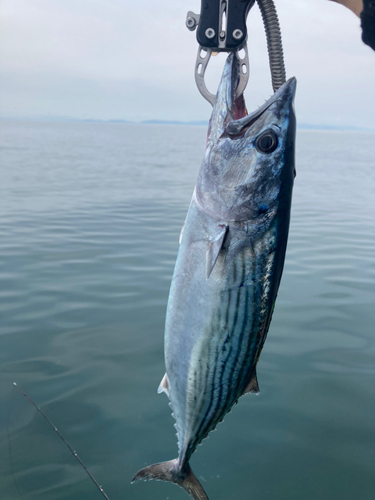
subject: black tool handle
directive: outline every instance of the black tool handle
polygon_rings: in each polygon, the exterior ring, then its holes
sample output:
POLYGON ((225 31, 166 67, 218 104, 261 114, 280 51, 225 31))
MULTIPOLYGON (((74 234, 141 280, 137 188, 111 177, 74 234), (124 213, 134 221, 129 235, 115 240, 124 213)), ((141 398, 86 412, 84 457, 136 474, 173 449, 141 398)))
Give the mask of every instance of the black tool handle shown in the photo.
POLYGON ((209 48, 216 51, 233 51, 241 47, 246 40, 247 34, 246 19, 249 11, 256 0, 227 0, 226 5, 227 28, 224 42, 220 43, 220 32, 221 28, 220 23, 220 11, 222 0, 201 0, 201 9, 197 33, 197 41, 202 47, 209 48))

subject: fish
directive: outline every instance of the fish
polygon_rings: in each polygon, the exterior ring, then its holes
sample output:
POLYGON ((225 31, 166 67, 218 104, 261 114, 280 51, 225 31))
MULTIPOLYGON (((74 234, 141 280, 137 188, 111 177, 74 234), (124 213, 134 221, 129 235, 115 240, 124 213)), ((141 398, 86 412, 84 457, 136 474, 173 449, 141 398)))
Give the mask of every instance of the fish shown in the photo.
POLYGON ((296 122, 293 103, 296 89, 296 78, 291 78, 258 109, 248 115, 243 95, 236 97, 235 93, 239 78, 240 64, 237 56, 232 53, 227 58, 210 120, 204 157, 183 228, 168 301, 165 328, 165 356, 166 372, 157 391, 168 395, 173 413, 178 440, 178 458, 146 467, 134 476, 133 481, 154 479, 172 482, 180 486, 195 500, 208 500, 208 496, 189 465, 189 461, 198 444, 213 430, 242 395, 259 392, 256 367, 269 328, 283 269, 289 229, 292 193, 295 174, 295 140, 296 122))

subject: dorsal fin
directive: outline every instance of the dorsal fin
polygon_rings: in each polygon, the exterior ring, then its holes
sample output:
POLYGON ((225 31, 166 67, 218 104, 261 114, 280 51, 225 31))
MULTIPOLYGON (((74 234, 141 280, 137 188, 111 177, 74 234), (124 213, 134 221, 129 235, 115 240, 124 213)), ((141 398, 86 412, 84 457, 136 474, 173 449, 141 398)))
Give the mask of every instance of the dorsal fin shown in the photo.
POLYGON ((167 375, 166 372, 161 381, 157 391, 158 393, 159 394, 163 392, 169 397, 169 384, 167 375))
POLYGON ((223 245, 226 235, 228 231, 228 225, 224 224, 220 224, 217 228, 217 233, 209 242, 207 253, 207 258, 206 275, 208 279, 214 267, 218 257, 220 251, 223 245))
POLYGON ((246 387, 242 394, 243 395, 250 393, 260 394, 258 393, 260 392, 257 378, 256 369, 254 369, 252 376, 252 377, 249 383, 246 387))

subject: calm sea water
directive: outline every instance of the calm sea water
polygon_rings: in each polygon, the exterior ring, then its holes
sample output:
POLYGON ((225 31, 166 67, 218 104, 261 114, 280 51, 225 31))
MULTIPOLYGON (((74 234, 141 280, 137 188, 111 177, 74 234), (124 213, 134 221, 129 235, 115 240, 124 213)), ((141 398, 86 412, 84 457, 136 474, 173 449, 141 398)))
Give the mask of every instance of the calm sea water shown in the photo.
MULTIPOLYGON (((148 464, 177 457, 175 430, 166 397, 155 393, 163 373, 163 325, 169 286, 178 246, 178 238, 203 154, 206 132, 204 127, 83 123, 2 122, 1 126, 0 223, 0 498, 6 500, 102 499, 89 478, 35 408, 11 385, 14 380, 35 400, 78 453, 112 500, 128 499, 141 500, 187 499, 186 493, 171 484, 152 482, 129 485, 134 472, 148 464)), ((375 133, 299 131, 297 139, 297 174, 286 263, 272 324, 258 367, 261 396, 245 396, 193 456, 192 466, 212 500, 250 499, 255 500, 375 500, 375 133)))

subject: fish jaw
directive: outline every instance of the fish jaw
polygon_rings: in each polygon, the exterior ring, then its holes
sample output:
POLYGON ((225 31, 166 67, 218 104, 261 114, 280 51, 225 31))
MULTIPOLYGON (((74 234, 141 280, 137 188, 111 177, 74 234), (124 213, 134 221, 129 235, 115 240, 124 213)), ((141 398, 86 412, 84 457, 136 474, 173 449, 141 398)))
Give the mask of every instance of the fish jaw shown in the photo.
POLYGON ((247 112, 243 95, 235 99, 235 95, 239 80, 240 65, 237 57, 235 53, 231 53, 227 58, 220 83, 218 89, 209 125, 207 139, 208 144, 217 141, 225 130, 226 125, 233 120, 237 120, 246 116, 247 112))

